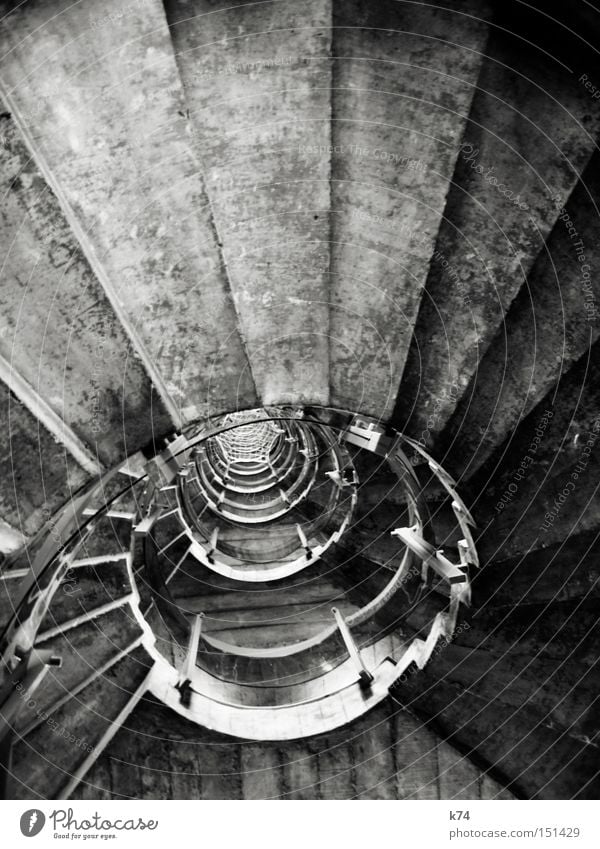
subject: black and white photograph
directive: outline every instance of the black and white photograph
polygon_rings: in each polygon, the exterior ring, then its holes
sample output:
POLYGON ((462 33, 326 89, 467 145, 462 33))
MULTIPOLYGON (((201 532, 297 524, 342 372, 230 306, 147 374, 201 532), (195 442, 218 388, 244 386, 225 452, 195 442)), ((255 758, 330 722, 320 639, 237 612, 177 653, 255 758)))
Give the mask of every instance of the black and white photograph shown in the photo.
MULTIPOLYGON (((287 828, 293 846, 362 846, 382 833, 425 846, 599 846, 600 826, 589 815, 600 788, 600 3, 577 0, 0 0, 0 823, 9 847, 67 839, 120 839, 122 847, 186 841, 204 817, 232 823, 228 845, 280 846, 287 828), (243 818, 256 814, 280 829, 279 842, 243 818), (376 800, 397 804, 364 808, 338 803, 376 800), (263 806, 264 802, 301 801, 327 806, 263 806)), ((199 829, 200 844, 223 836, 199 829)))

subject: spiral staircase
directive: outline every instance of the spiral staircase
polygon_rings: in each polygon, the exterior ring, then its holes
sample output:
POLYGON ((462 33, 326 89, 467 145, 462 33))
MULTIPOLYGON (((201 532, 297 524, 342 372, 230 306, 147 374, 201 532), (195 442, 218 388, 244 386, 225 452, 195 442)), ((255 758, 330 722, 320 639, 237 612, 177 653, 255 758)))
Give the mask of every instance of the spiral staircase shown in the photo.
POLYGON ((2 484, 0 488, 0 763, 2 792, 8 798, 596 798, 598 791, 598 440, 600 429, 598 313, 600 79, 593 81, 600 13, 587 1, 567 11, 555 3, 271 0, 229 7, 214 0, 38 1, 0 3, 0 114, 2 484))

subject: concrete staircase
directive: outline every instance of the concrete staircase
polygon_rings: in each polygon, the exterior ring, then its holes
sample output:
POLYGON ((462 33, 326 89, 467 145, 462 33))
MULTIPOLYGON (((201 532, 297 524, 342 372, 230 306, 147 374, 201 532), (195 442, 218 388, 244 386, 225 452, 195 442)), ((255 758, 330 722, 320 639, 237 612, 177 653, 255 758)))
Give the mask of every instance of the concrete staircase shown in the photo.
MULTIPOLYGON (((186 653, 138 577, 130 543, 136 500, 124 499, 83 538, 47 612, 36 647, 60 653, 63 666, 49 670, 34 704, 19 720, 10 793, 25 797, 104 793, 119 796, 443 798, 504 793, 480 768, 522 797, 594 797, 597 793, 598 673, 595 655, 600 404, 598 222, 600 108, 575 73, 565 72, 561 24, 548 25, 543 49, 522 49, 537 35, 527 15, 507 28, 501 3, 438 3, 434 8, 364 0, 293 0, 240 7, 153 0, 125 12, 118 1, 0 5, 2 260, 0 275, 0 543, 8 559, 0 576, 0 626, 9 623, 41 543, 64 506, 98 475, 138 453, 141 464, 164 446, 164 438, 216 415, 267 405, 329 405, 367 414, 416 438, 453 474, 477 521, 481 573, 474 586, 475 617, 453 642, 350 730, 281 745, 232 744, 142 698, 153 662, 143 638, 150 621, 160 651, 179 664, 186 653), (143 725, 156 715, 202 754, 149 750, 143 725), (95 749, 62 745, 62 730, 95 749), (123 750, 136 754, 138 768, 123 763, 123 750), (152 772, 169 759, 168 779, 152 772)), ((403 522, 407 505, 383 470, 361 484, 358 513, 340 545, 299 583, 290 579, 258 599, 245 584, 233 606, 220 591, 229 583, 182 559, 173 597, 187 613, 207 612, 208 633, 270 647, 278 630, 299 641, 320 629, 334 603, 349 615, 376 593, 395 545, 388 532, 403 522), (357 589, 356 568, 367 571, 369 580, 357 589)), ((457 543, 449 502, 417 459, 439 547, 457 543)), ((573 26, 598 27, 582 13, 573 26)))

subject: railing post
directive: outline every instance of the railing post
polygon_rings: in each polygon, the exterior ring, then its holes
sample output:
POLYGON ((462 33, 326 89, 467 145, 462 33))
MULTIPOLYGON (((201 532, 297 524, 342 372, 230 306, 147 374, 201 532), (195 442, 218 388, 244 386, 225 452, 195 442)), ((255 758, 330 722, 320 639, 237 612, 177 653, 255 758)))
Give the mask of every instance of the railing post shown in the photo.
POLYGON ((188 459, 187 440, 183 435, 179 435, 160 453, 147 462, 145 469, 150 481, 158 488, 172 483, 179 470, 184 466, 188 459))
POLYGON ((312 559, 313 553, 309 545, 307 538, 299 524, 296 524, 296 529, 301 543, 305 551, 307 560, 312 559))
POLYGON ((133 534, 137 537, 144 537, 150 534, 151 531, 160 515, 159 511, 155 511, 148 514, 133 527, 133 534))
POLYGON ((213 530, 209 542, 210 548, 207 552, 207 559, 210 564, 214 566, 214 555, 216 550, 218 538, 219 530, 217 525, 213 530))
POLYGON ((369 687, 374 679, 373 675, 368 671, 363 662, 358 648, 343 615, 336 607, 331 609, 349 654, 358 672, 361 686, 365 687, 369 687))
POLYGON ((410 549, 422 559, 424 564, 430 567, 442 578, 450 584, 467 582, 468 578, 461 567, 452 563, 444 557, 442 552, 428 542, 413 528, 398 528, 391 531, 391 535, 399 537, 410 549))
POLYGON ((205 615, 201 613, 195 616, 190 633, 187 655, 182 671, 180 680, 176 686, 180 694, 180 701, 185 707, 189 707, 192 692, 191 683, 196 663, 201 633, 202 621, 205 615))

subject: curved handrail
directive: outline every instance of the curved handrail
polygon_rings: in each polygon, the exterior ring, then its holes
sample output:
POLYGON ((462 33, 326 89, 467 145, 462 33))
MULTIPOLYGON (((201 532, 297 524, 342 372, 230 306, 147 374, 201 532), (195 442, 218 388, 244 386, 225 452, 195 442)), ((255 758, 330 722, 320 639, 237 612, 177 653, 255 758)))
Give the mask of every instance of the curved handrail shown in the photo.
MULTIPOLYGON (((299 525, 307 539, 313 539, 327 528, 341 505, 341 489, 330 482, 330 492, 327 504, 317 518, 293 524, 299 525)), ((206 514, 206 507, 199 512, 193 504, 188 488, 192 482, 188 477, 180 477, 178 491, 184 517, 189 520, 205 542, 208 542, 212 531, 208 529, 202 519, 206 514)), ((246 553, 243 559, 249 563, 259 563, 274 562, 296 551, 300 552, 303 548, 297 536, 293 541, 270 551, 269 559, 263 557, 254 559, 246 553)), ((328 549, 329 545, 336 541, 349 523, 356 503, 355 492, 353 487, 353 496, 338 527, 330 529, 327 540, 322 542, 319 548, 319 554, 328 549)), ((332 453, 334 470, 339 471, 343 468, 354 469, 350 460, 337 443, 332 444, 323 428, 319 428, 319 435, 332 453)), ((221 539, 218 543, 215 552, 211 551, 212 558, 220 551, 235 559, 240 559, 239 552, 235 550, 235 546, 230 546, 221 539)), ((228 515, 224 516, 219 510, 219 517, 232 527, 240 527, 228 515)), ((210 517, 214 524, 216 513, 211 511, 210 517)), ((228 564, 226 574, 231 577, 228 564)), ((298 564, 294 572, 303 566, 298 564)), ((199 492, 200 497, 204 498, 203 492, 199 492)))
MULTIPOLYGON (((24 652, 32 649, 43 617, 73 555, 69 547, 81 539, 82 531, 93 528, 95 520, 105 514, 113 503, 149 477, 148 471, 134 478, 121 490, 105 501, 93 515, 86 515, 84 511, 91 500, 123 466, 122 462, 90 484, 89 490, 82 492, 63 509, 54 527, 59 527, 61 532, 59 541, 48 536, 35 556, 31 573, 23 581, 19 600, 15 606, 15 613, 0 636, 0 654, 6 668, 11 669, 24 652)), ((464 588, 450 587, 449 611, 437 616, 427 639, 413 642, 403 657, 412 651, 418 665, 424 663, 440 634, 448 634, 454 626, 459 604, 466 597, 464 588)), ((354 627, 367 620, 376 612, 376 605, 384 605, 401 583, 411 555, 407 547, 399 568, 381 593, 363 609, 348 617, 347 624, 354 627)), ((469 550, 472 540, 468 526, 473 521, 453 488, 453 482, 445 473, 439 476, 452 500, 455 516, 465 535, 467 566, 474 557, 469 550)), ((208 428, 170 456, 175 457, 217 434, 240 426, 239 423, 208 428)), ((409 498, 409 514, 414 519, 419 513, 420 493, 412 491, 409 498)), ((139 507, 140 517, 152 507, 152 492, 158 489, 157 482, 150 477, 149 498, 139 507)), ((404 439, 410 445, 413 441, 401 434, 397 434, 397 443, 404 439)), ((304 421, 320 425, 324 422, 305 417, 304 421)), ((336 625, 325 630, 329 637, 336 629, 336 625)), ((262 658, 270 650, 260 649, 262 658)), ((336 425, 324 425, 341 431, 336 425)), ((297 415, 284 420, 297 420, 297 415)), ((280 420, 284 417, 274 416, 280 420)))

